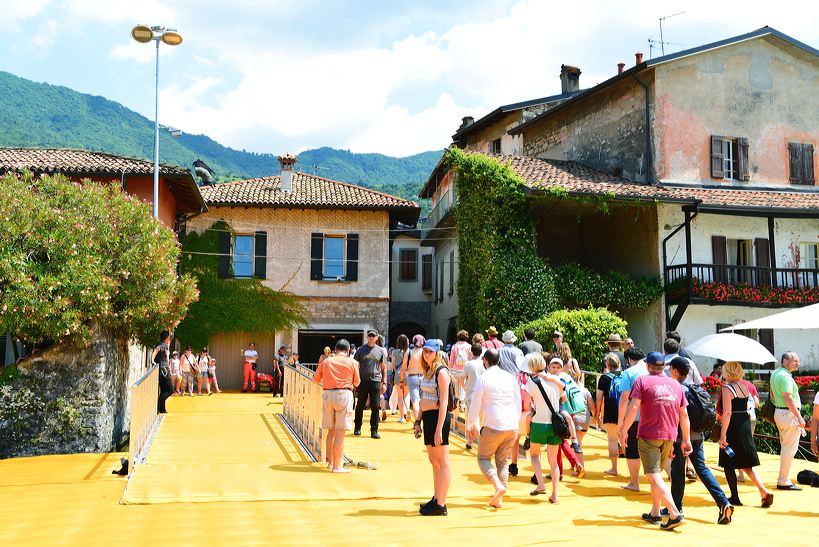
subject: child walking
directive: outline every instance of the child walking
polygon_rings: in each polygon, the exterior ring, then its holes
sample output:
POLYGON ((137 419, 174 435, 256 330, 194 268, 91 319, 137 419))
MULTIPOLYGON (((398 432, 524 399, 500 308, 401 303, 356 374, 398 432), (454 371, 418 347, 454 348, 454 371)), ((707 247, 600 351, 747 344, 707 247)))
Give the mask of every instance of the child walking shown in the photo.
MULTIPOLYGON (((222 392, 219 388, 216 373, 216 359, 211 357, 210 362, 208 368, 210 378, 209 379, 210 383, 218 394, 222 392)), ((209 395, 212 395, 213 391, 209 389, 209 395)))

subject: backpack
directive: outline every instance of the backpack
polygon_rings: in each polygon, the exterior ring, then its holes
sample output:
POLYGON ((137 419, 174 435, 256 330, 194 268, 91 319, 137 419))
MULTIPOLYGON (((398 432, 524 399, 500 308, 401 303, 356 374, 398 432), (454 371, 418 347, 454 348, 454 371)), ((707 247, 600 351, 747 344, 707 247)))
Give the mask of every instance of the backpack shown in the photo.
POLYGON ((565 394, 567 399, 566 404, 566 410, 572 415, 586 411, 586 405, 585 398, 582 391, 573 380, 563 380, 565 388, 565 394))
POLYGON ((619 404, 619 400, 622 393, 622 375, 616 375, 612 373, 607 373, 607 375, 611 380, 608 396, 616 403, 614 404, 619 404))
POLYGON ((687 389, 683 389, 686 398, 688 403, 687 409, 690 425, 691 432, 703 432, 710 431, 716 423, 716 410, 710 396, 706 390, 700 386, 687 381, 682 384, 687 389))
MULTIPOLYGON (((450 380, 448 389, 448 393, 447 412, 453 412, 457 406, 455 383, 452 378, 451 372, 450 375, 450 380)), ((449 371, 449 367, 442 365, 437 368, 435 372, 436 383, 437 385, 437 378, 440 371, 445 368, 449 371)))

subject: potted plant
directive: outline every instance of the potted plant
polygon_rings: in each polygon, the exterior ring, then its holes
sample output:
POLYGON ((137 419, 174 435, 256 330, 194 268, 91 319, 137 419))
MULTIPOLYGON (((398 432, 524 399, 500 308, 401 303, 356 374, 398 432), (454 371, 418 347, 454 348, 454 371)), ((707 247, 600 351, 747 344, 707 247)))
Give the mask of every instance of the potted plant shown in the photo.
POLYGON ((817 390, 819 390, 819 376, 800 376, 793 378, 799 388, 800 399, 804 402, 812 402, 816 394, 817 390))
POLYGON ((702 379, 704 380, 703 387, 707 390, 713 401, 717 402, 716 401, 720 391, 723 384, 720 380, 712 376, 706 376, 702 379))

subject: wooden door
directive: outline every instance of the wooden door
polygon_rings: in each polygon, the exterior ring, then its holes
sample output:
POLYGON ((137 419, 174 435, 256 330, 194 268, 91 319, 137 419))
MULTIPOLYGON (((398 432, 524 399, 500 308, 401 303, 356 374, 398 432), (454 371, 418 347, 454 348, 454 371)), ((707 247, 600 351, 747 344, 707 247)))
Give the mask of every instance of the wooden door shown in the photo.
POLYGON ((221 389, 238 389, 242 388, 243 370, 243 352, 251 341, 256 342, 256 349, 258 353, 257 372, 272 373, 272 360, 275 353, 275 333, 253 334, 238 332, 220 333, 214 336, 209 347, 211 356, 217 360, 217 378, 221 389))

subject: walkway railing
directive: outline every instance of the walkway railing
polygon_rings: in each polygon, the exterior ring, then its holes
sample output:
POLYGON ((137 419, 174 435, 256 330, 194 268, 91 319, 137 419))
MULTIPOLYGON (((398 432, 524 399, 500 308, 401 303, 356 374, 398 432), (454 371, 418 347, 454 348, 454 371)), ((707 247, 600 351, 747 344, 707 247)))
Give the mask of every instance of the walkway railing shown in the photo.
POLYGON ((324 461, 321 424, 322 410, 322 388, 313 382, 314 371, 302 365, 291 366, 287 364, 284 368, 284 390, 283 418, 292 431, 313 459, 320 462, 324 461))
POLYGON ((158 402, 158 387, 159 369, 158 365, 153 365, 140 379, 135 382, 131 388, 131 405, 129 451, 129 476, 133 473, 136 465, 144 462, 144 458, 146 454, 146 445, 150 439, 151 433, 157 418, 158 402))

